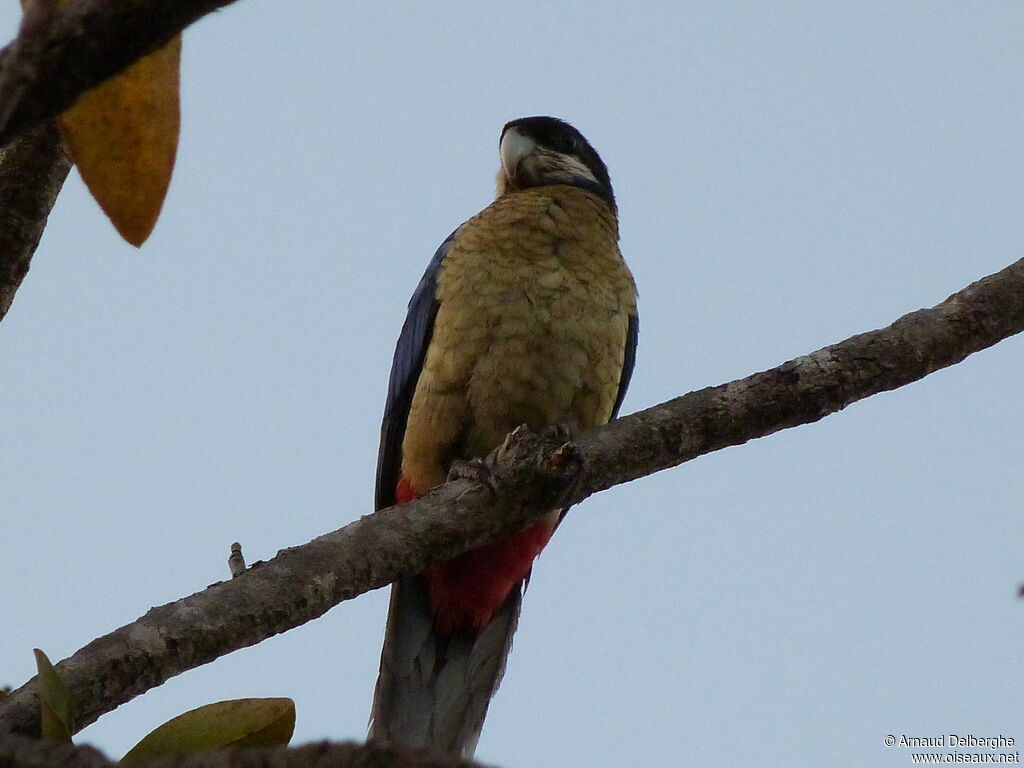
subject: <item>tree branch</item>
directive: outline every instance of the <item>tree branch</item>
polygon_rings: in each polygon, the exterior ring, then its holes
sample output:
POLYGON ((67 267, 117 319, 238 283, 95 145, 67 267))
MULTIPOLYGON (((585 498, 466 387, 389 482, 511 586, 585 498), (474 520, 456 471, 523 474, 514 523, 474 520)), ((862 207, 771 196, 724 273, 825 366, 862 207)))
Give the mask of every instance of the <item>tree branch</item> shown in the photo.
MULTIPOLYGON (((424 752, 373 744, 319 742, 296 747, 267 749, 224 749, 201 753, 173 755, 135 761, 131 765, 141 768, 152 765, 162 768, 384 768, 483 768, 481 764, 424 752)), ((117 764, 92 747, 52 743, 9 734, 0 737, 0 768, 50 768, 57 765, 63 768, 112 768, 117 764)))
POLYGON ((70 162, 65 154, 58 130, 53 123, 44 123, 0 151, 0 321, 5 316, 21 283, 29 268, 30 262, 44 230, 48 217, 70 168, 70 162))
MULTIPOLYGON (((535 436, 520 428, 489 459, 496 491, 463 478, 448 483, 415 502, 374 513, 303 546, 281 551, 274 559, 180 601, 152 609, 137 621, 92 642, 57 666, 70 689, 79 727, 172 676, 320 616, 337 603, 392 582, 402 574, 421 572, 429 561, 445 559, 520 528, 552 508, 581 501, 593 493, 684 462, 701 455, 801 424, 814 422, 868 396, 908 384, 1024 329, 1024 258, 996 274, 974 283, 935 307, 908 314, 886 328, 860 335, 744 379, 694 392, 580 435, 575 443, 564 443, 555 435, 535 436)), ((38 709, 32 680, 0 703, 0 732, 38 733, 38 709)))
POLYGON ((593 493, 675 466, 702 455, 826 417, 859 400, 913 383, 936 371, 959 363, 969 356, 1024 330, 1024 258, 970 285, 934 307, 908 313, 884 329, 859 334, 766 371, 729 383, 699 390, 616 421, 583 437, 579 444, 586 462, 580 483, 593 493))
MULTIPOLYGON (((213 11, 230 4, 236 0, 80 0, 61 8, 52 26, 45 52, 39 61, 35 78, 24 90, 19 101, 13 106, 7 123, 0 132, 0 146, 45 120, 55 117, 73 104, 81 94, 119 72, 144 55, 160 47, 189 25, 213 11)), ((0 50, 0 73, 4 73, 17 58, 18 40, 0 50)))
POLYGON ((58 6, 58 0, 30 0, 24 7, 24 12, 17 37, 8 47, 8 54, 0 71, 0 131, 6 125, 10 115, 19 102, 23 93, 36 78, 40 61, 45 51, 45 45, 49 37, 58 6))

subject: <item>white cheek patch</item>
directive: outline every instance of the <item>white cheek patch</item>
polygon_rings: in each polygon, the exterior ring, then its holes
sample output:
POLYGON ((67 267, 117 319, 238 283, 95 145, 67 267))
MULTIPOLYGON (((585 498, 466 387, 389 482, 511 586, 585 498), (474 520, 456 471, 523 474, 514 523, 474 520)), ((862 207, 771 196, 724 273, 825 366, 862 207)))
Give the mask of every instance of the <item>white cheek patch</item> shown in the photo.
POLYGON ((578 178, 582 177, 587 180, 598 183, 597 179, 589 168, 576 158, 570 156, 560 155, 561 166, 570 176, 578 178))
POLYGON ((596 184, 600 184, 591 170, 575 157, 558 153, 551 153, 547 154, 540 154, 531 159, 534 167, 530 169, 537 178, 541 178, 547 183, 575 183, 581 181, 588 181, 596 184))

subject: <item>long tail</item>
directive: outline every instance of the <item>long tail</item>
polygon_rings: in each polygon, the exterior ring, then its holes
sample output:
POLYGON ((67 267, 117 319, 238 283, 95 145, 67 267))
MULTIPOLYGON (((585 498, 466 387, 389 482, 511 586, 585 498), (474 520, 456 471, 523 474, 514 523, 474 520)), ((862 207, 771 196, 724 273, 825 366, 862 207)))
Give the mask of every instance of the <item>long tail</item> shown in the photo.
POLYGON ((475 750, 490 700, 500 683, 520 611, 522 584, 516 585, 491 621, 478 633, 439 634, 434 628, 423 577, 404 577, 393 585, 379 675, 375 691, 368 738, 414 748, 426 748, 471 758, 475 750))

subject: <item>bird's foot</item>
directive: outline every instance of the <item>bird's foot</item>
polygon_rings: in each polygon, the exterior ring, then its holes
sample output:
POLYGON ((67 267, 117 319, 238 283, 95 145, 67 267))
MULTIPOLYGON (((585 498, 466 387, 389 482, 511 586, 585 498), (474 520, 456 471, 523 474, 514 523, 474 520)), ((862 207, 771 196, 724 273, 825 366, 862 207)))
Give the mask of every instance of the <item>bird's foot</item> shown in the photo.
POLYGON ((575 441, 575 429, 573 425, 567 424, 558 424, 546 428, 542 433, 542 438, 545 444, 558 446, 549 455, 550 466, 557 471, 562 470, 578 459, 575 441))
POLYGON ((575 426, 565 423, 548 426, 542 431, 541 436, 546 443, 556 443, 562 446, 573 443, 575 434, 575 426))

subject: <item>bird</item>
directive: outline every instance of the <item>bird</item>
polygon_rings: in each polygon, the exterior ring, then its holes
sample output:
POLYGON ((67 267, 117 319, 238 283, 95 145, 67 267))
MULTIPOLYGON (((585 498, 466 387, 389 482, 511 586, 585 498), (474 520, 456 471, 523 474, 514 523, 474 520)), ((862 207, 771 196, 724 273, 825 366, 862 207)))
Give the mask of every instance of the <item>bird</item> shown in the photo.
MULTIPOLYGON (((437 250, 413 294, 395 350, 382 423, 374 504, 377 510, 413 500, 445 481, 453 463, 483 458, 521 424, 536 432, 553 427, 571 431, 597 427, 616 417, 633 372, 639 327, 636 283, 619 250, 618 209, 606 165, 585 137, 575 127, 555 117, 533 116, 506 122, 500 135, 496 200, 449 235, 437 250)), ((473 758, 489 703, 501 680, 533 563, 568 510, 556 509, 518 533, 429 566, 424 573, 403 577, 393 584, 367 740, 473 758)))

